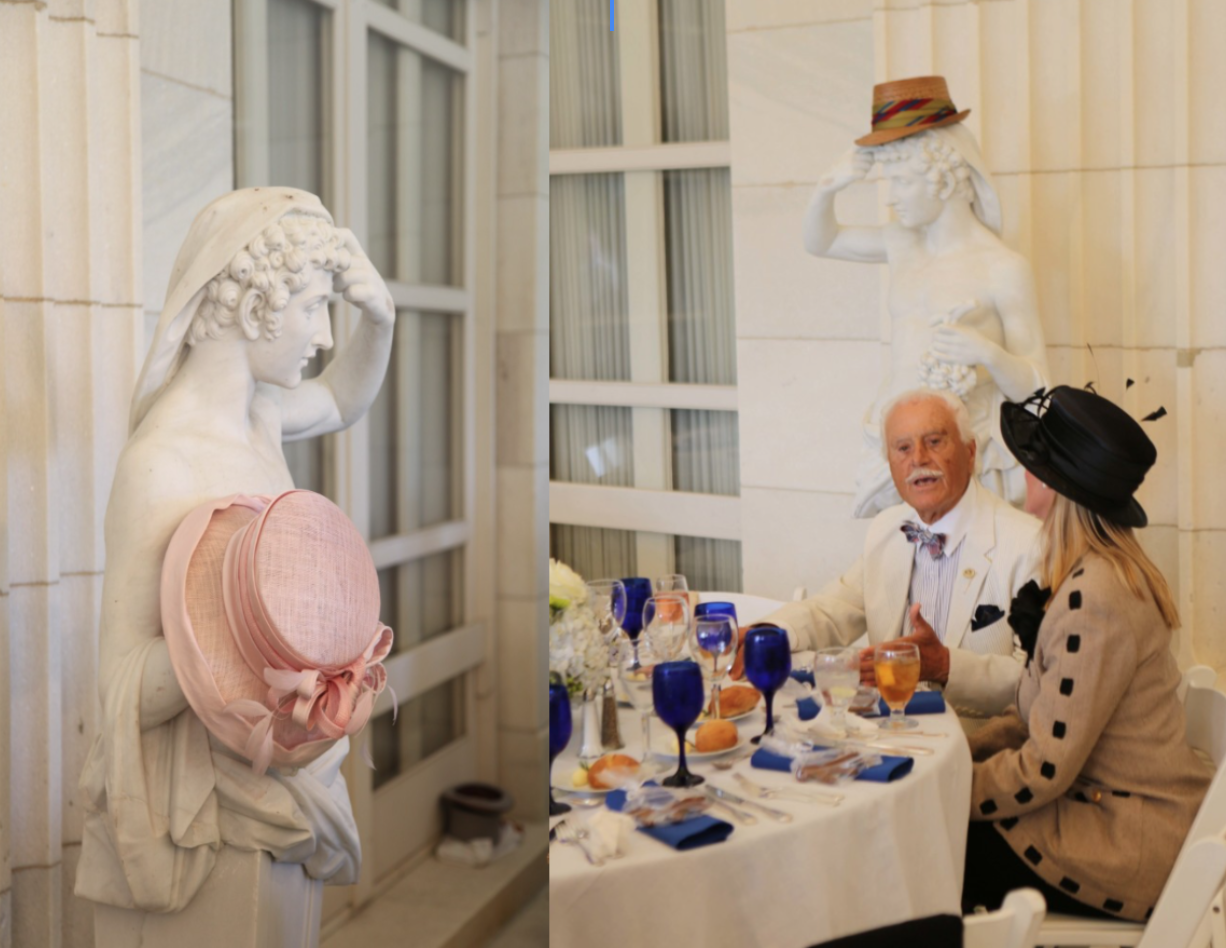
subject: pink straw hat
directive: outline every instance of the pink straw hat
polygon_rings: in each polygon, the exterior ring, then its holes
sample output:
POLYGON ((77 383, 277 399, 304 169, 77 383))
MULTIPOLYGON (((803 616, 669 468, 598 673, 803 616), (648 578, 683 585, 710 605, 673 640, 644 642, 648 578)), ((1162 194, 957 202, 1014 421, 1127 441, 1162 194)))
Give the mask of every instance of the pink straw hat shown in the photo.
POLYGON ((272 497, 235 495, 201 505, 186 516, 171 539, 163 565, 161 591, 163 629, 173 667, 189 703, 209 731, 233 751, 251 760, 256 774, 270 766, 299 767, 322 755, 337 739, 361 731, 387 678, 381 662, 390 652, 393 632, 379 621, 380 598, 376 571, 368 550, 356 528, 333 502, 310 491, 294 490, 272 497))

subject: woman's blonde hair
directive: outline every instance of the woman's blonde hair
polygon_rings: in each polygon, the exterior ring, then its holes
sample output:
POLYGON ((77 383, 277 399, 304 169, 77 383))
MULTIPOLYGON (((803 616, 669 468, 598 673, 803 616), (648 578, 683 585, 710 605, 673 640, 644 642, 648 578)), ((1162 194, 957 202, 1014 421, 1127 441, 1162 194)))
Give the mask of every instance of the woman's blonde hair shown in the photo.
POLYGON ((1138 599, 1144 599, 1143 583, 1147 585, 1165 623, 1172 630, 1179 627, 1180 621, 1177 608, 1165 578, 1141 547, 1132 528, 1118 525, 1058 493, 1043 524, 1043 573, 1045 583, 1053 590, 1050 602, 1055 601, 1055 594, 1086 552, 1096 553, 1110 562, 1117 576, 1138 599))

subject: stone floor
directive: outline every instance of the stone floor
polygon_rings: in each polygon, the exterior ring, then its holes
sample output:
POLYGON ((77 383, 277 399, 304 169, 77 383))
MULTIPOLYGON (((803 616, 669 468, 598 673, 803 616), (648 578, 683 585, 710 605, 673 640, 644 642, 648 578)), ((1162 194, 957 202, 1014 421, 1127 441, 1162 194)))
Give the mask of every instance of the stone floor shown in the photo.
POLYGON ((549 900, 547 886, 514 917, 486 944, 485 948, 545 948, 549 943, 549 900))

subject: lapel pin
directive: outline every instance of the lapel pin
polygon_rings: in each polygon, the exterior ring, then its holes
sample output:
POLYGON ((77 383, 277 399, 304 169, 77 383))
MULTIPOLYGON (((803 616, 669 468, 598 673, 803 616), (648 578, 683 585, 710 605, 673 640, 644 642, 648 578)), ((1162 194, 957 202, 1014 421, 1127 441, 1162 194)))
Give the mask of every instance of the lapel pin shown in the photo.
POLYGON ((968 568, 963 571, 963 577, 968 580, 974 578, 975 574, 975 570, 971 568, 968 568))

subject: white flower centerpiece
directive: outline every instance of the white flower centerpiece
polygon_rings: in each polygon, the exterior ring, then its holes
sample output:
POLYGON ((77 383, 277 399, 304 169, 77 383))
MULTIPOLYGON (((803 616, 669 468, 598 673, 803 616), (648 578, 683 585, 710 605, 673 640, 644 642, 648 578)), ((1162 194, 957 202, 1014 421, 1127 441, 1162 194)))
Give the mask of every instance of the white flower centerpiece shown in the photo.
POLYGON ((565 564, 551 558, 549 576, 550 625, 549 636, 549 670, 561 677, 572 697, 583 699, 582 741, 579 754, 581 759, 593 759, 601 754, 600 730, 595 699, 610 670, 610 652, 589 601, 589 593, 583 579, 565 564))

